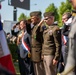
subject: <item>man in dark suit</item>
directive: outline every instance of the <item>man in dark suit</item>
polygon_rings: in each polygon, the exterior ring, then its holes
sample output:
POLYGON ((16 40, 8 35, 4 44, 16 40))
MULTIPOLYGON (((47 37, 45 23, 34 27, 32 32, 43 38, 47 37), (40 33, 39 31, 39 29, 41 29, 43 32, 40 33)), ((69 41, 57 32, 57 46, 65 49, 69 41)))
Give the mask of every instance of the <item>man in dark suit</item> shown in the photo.
POLYGON ((18 36, 17 43, 19 46, 20 53, 20 57, 22 60, 22 66, 20 67, 24 67, 21 69, 23 70, 22 73, 24 75, 34 75, 32 61, 31 63, 30 54, 31 49, 30 46, 30 36, 27 31, 26 29, 28 28, 26 28, 27 22, 26 20, 22 20, 21 22, 20 20, 20 24, 21 34, 18 36))
POLYGON ((61 34, 62 46, 60 59, 58 65, 58 73, 61 73, 64 69, 65 66, 68 53, 68 37, 70 29, 70 24, 72 17, 71 19, 72 14, 70 12, 67 12, 63 13, 62 17, 62 21, 63 25, 61 29, 61 34), (62 58, 63 58, 63 59, 62 60, 62 58))

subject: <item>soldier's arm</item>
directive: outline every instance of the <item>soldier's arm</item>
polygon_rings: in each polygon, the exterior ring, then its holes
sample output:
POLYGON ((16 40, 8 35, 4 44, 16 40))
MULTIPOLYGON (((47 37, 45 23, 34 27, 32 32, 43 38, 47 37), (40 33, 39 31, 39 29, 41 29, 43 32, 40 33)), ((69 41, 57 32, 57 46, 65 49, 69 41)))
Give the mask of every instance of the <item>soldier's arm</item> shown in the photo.
POLYGON ((37 26, 38 27, 36 31, 38 32, 38 31, 43 33, 43 31, 47 29, 46 23, 44 18, 43 20, 41 20, 37 26))
POLYGON ((56 46, 56 50, 54 59, 57 60, 58 60, 60 55, 61 49, 61 30, 57 27, 56 27, 53 33, 55 45, 56 46))
POLYGON ((43 21, 42 19, 38 25, 39 26, 41 26, 44 22, 44 18, 43 21))

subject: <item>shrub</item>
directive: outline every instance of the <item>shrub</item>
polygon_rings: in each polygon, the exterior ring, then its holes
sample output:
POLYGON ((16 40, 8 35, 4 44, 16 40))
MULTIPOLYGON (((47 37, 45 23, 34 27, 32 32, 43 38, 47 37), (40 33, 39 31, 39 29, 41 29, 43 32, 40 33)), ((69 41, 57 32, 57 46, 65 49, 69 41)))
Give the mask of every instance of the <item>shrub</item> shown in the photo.
POLYGON ((16 44, 8 44, 10 51, 12 55, 13 61, 16 61, 18 58, 17 50, 18 48, 16 44))

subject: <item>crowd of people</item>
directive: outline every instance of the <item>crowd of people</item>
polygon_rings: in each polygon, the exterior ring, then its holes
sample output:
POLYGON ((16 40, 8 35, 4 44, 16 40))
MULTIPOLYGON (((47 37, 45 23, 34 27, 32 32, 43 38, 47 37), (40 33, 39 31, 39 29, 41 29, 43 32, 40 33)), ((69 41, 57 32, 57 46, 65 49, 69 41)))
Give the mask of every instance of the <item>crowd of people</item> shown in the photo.
MULTIPOLYGON (((28 20, 22 20, 14 25, 12 29, 11 28, 11 32, 13 36, 12 38, 14 38, 14 42, 17 44, 18 48, 17 50, 18 58, 20 73, 22 75, 76 75, 76 49, 75 51, 76 47, 75 45, 76 39, 76 24, 75 26, 76 20, 76 15, 72 15, 75 14, 76 14, 76 0, 68 0, 72 3, 73 7, 75 10, 71 12, 65 12, 62 16, 62 20, 63 26, 60 28, 56 22, 55 24, 55 17, 54 12, 46 12, 42 15, 44 15, 44 17, 42 20, 41 17, 42 13, 39 11, 34 11, 30 13, 30 19, 28 20), (16 27, 18 30, 15 32, 16 27)), ((7 36, 7 40, 8 42, 11 41, 10 37, 10 33, 8 33, 7 36)))

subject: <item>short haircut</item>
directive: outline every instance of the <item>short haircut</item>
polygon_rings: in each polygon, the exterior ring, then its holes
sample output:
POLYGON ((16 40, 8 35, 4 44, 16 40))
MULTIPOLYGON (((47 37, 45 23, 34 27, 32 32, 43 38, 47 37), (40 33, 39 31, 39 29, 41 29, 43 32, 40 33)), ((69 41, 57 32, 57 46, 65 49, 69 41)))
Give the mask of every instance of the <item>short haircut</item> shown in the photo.
POLYGON ((72 15, 70 12, 65 12, 62 16, 66 15, 67 17, 68 20, 72 15))
POLYGON ((19 22, 23 21, 24 24, 28 23, 27 22, 27 20, 22 20, 19 22))

